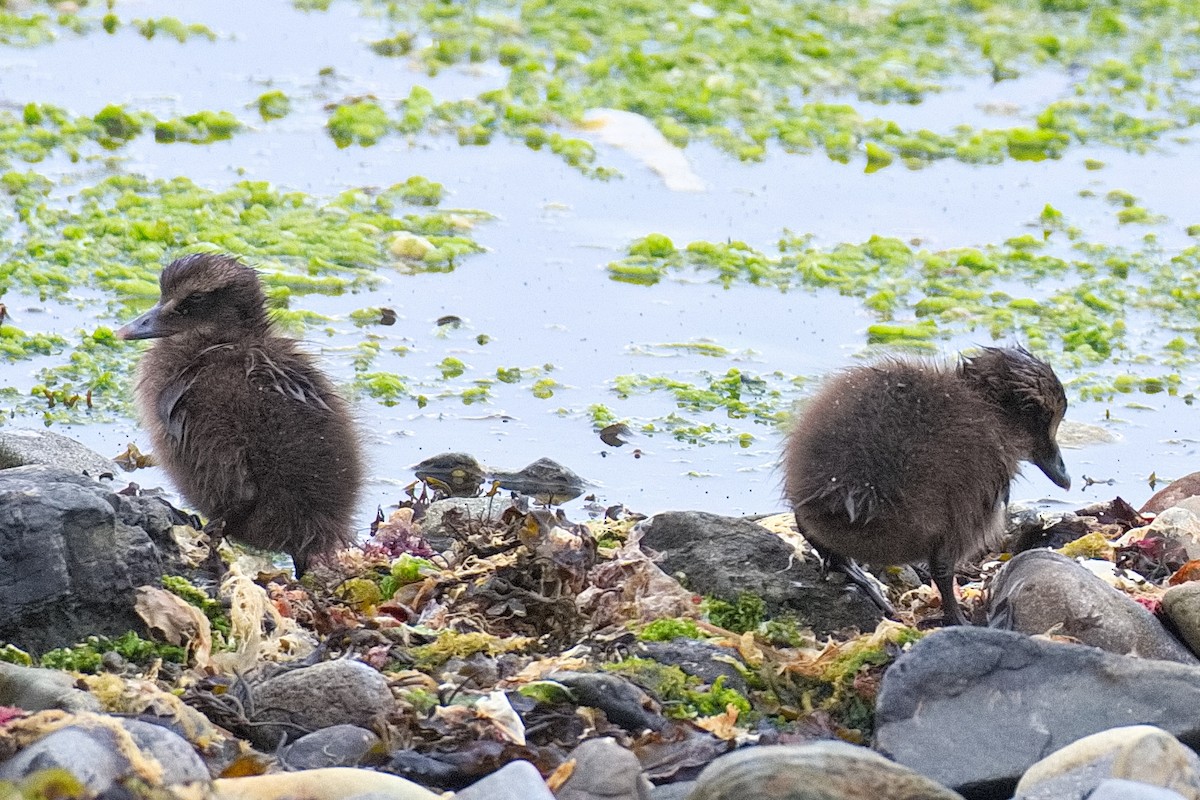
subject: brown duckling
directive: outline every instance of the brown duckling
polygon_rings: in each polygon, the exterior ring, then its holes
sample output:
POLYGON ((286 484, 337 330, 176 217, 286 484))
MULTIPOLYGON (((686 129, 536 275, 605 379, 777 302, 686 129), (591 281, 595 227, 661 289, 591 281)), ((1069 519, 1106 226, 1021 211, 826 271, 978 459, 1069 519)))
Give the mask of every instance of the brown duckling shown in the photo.
POLYGON ((326 376, 292 339, 277 336, 265 307, 265 296, 257 273, 234 258, 215 254, 196 254, 175 260, 161 273, 159 304, 118 331, 122 339, 157 339, 138 364, 136 398, 142 422, 149 429, 156 456, 182 494, 210 520, 210 527, 247 544, 292 555, 298 578, 306 571, 312 558, 352 543, 351 519, 363 478, 359 438, 348 408, 326 376))
POLYGON ((1055 436, 1068 404, 1063 387, 1050 366, 1021 348, 986 348, 953 367, 899 358, 848 370, 832 378, 806 406, 789 435, 785 455, 785 490, 801 530, 833 567, 843 569, 878 602, 886 604, 851 559, 882 565, 927 561, 950 624, 966 624, 954 594, 954 569, 959 561, 976 553, 1001 533, 1011 483, 1022 460, 1035 464, 1057 485, 1067 490, 1071 484, 1055 436))

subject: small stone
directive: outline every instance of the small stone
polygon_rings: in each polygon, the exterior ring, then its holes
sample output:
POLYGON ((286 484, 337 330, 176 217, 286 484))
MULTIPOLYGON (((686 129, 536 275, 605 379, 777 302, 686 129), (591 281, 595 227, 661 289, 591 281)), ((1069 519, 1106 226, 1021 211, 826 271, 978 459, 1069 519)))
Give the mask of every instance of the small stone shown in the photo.
MULTIPOLYGON (((222 800, 283 800, 290 798, 336 797, 347 800, 440 800, 441 796, 403 778, 365 769, 340 767, 238 778, 215 779, 212 784, 214 794, 222 800)), ((525 797, 521 800, 541 800, 541 797, 525 797)))
POLYGON ((1144 514, 1158 514, 1190 497, 1200 496, 1200 472, 1194 472, 1175 480, 1152 496, 1141 508, 1140 512, 1144 514))
POLYGON ((842 742, 823 741, 805 745, 772 745, 748 748, 725 755, 715 760, 702 771, 688 800, 856 800, 863 798, 878 800, 962 800, 960 795, 941 786, 912 770, 899 765, 866 748, 842 742))
POLYGON ((253 741, 264 749, 274 748, 282 739, 296 739, 304 734, 337 725, 346 724, 364 727, 380 716, 388 714, 394 703, 386 680, 378 671, 363 663, 345 659, 339 659, 288 671, 254 685, 251 690, 255 723, 273 722, 288 723, 281 725, 259 725, 254 726, 253 741))
POLYGON ((1168 588, 1162 599, 1162 609, 1174 624, 1180 635, 1194 652, 1200 652, 1200 582, 1189 582, 1168 588))
POLYGON ((373 732, 354 725, 343 724, 328 727, 299 738, 285 750, 282 756, 283 762, 291 769, 300 770, 333 767, 358 767, 373 749, 381 744, 379 737, 373 732))
POLYGON ((666 725, 666 721, 659 711, 655 702, 638 687, 620 676, 604 673, 559 672, 550 674, 549 679, 567 686, 575 696, 580 705, 602 709, 609 721, 635 734, 639 734, 646 730, 660 730, 666 725))
POLYGON ((57 467, 77 475, 85 474, 97 479, 106 476, 110 479, 121 472, 115 461, 96 453, 82 444, 68 437, 46 430, 4 427, 0 432, 0 469, 38 464, 57 467))
POLYGON ((454 800, 555 800, 555 795, 549 790, 537 769, 528 761, 518 760, 512 762, 454 795, 454 800))
POLYGON ((1181 794, 1190 800, 1200 799, 1200 758, 1171 735, 1153 726, 1138 725, 1115 728, 1079 739, 1030 767, 1018 783, 1014 800, 1081 800, 1095 797, 1100 784, 1111 778, 1181 794))
POLYGON ((60 709, 68 711, 100 711, 99 701, 89 693, 75 688, 75 680, 71 675, 58 670, 38 668, 0 662, 0 706, 15 706, 30 712, 53 709, 60 709))
POLYGON ((1111 779, 1101 782, 1092 793, 1088 796, 1088 800, 1188 800, 1185 796, 1171 790, 1152 786, 1142 783, 1118 779, 1111 779))
POLYGON ((154 758, 162 767, 162 781, 165 786, 196 781, 205 781, 211 778, 203 761, 188 741, 164 726, 137 719, 123 719, 119 722, 130 734, 141 752, 154 758))
POLYGON ((573 771, 567 781, 556 792, 556 800, 649 800, 652 786, 642 773, 641 765, 636 755, 619 745, 611 738, 599 738, 585 741, 573 750, 570 756, 576 763, 573 771))
POLYGON ((507 497, 485 497, 469 498, 448 498, 436 501, 429 506, 420 522, 422 534, 435 550, 446 550, 455 539, 477 531, 483 526, 498 523, 502 515, 512 504, 507 497))
POLYGON ((1176 640, 1147 609, 1065 556, 1046 550, 1031 550, 1019 554, 1006 564, 991 584, 988 617, 990 627, 1033 635, 1055 633, 1069 636, 1083 643, 1115 653, 1128 654, 1195 665, 1200 661, 1176 640))

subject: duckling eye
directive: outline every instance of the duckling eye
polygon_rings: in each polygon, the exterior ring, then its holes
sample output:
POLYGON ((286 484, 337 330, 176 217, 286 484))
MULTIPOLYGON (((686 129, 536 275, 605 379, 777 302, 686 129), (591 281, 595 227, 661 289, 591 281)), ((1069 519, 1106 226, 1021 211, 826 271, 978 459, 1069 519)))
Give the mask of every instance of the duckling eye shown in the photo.
POLYGON ((188 316, 203 299, 203 295, 198 293, 190 295, 179 302, 175 309, 175 313, 181 316, 188 316))

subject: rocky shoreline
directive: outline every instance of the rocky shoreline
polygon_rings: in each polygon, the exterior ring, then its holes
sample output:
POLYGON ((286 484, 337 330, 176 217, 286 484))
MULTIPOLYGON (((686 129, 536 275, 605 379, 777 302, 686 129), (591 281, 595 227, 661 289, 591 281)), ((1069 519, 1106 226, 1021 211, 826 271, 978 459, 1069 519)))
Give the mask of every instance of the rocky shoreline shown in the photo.
POLYGON ((940 601, 912 568, 879 571, 900 619, 882 619, 876 606, 837 575, 825 576, 787 514, 751 520, 683 510, 643 518, 617 507, 585 524, 511 496, 443 497, 425 487, 373 527, 372 536, 299 582, 267 554, 210 548, 195 519, 154 493, 123 485, 109 461, 43 431, 0 430, 0 547, 0 797, 359 798, 653 798, 880 798, 1200 798, 1200 723, 1191 711, 1200 694, 1200 479, 1181 478, 1137 510, 1121 499, 1054 516, 1014 507, 1005 548, 961 570, 962 600, 977 626, 934 630, 940 601))

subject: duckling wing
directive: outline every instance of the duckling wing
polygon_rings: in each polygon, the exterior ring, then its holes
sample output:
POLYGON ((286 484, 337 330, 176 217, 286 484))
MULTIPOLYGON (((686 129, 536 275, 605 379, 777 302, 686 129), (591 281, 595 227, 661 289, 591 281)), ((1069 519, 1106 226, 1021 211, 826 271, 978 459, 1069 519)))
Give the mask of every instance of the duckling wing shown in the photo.
POLYGON ((253 380, 263 382, 284 397, 326 412, 332 412, 310 374, 294 365, 273 359, 266 351, 260 348, 252 348, 249 352, 247 375, 253 380))

